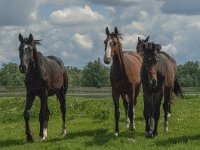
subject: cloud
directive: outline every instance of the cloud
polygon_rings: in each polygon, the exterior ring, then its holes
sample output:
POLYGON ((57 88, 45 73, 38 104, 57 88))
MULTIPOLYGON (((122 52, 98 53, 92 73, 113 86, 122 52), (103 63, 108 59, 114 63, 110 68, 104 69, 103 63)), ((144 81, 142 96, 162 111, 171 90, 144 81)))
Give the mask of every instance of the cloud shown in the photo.
POLYGON ((188 0, 190 1, 186 0, 161 0, 164 1, 164 5, 163 5, 161 10, 162 10, 163 13, 171 14, 175 14, 192 15, 199 15, 200 13, 200 1, 198 0, 188 0))
POLYGON ((55 11, 51 13, 50 18, 53 23, 60 25, 78 25, 87 23, 91 23, 101 21, 105 18, 102 15, 97 12, 94 11, 87 5, 82 8, 83 7, 78 7, 66 8, 62 10, 55 11))
POLYGON ((75 35, 74 33, 73 39, 76 45, 77 43, 79 47, 84 49, 88 49, 88 50, 92 48, 93 47, 93 43, 91 39, 86 35, 81 35, 83 34, 76 33, 75 35))
POLYGON ((8 25, 15 26, 26 25, 31 23, 37 20, 37 4, 35 0, 13 0, 0 0, 0 26, 4 26, 8 25))

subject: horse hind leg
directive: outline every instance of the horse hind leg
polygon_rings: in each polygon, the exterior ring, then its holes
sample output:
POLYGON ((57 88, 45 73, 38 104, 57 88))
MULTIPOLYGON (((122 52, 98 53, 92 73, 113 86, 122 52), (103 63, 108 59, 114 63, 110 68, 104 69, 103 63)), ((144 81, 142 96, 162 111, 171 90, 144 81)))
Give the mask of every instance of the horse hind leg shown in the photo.
POLYGON ((168 124, 168 117, 170 116, 171 112, 170 100, 171 96, 171 89, 169 88, 165 88, 164 91, 164 101, 163 105, 164 115, 164 132, 168 132, 169 128, 168 127, 169 122, 168 124))
POLYGON ((135 93, 134 92, 130 94, 129 95, 129 103, 128 114, 130 122, 129 129, 130 131, 134 131, 136 129, 135 124, 135 109, 134 111, 135 107, 134 109, 135 104, 134 106, 135 100, 135 93))
POLYGON ((127 95, 123 94, 121 96, 123 100, 123 104, 125 109, 125 119, 126 117, 125 122, 125 127, 128 128, 129 128, 130 121, 128 115, 128 99, 127 95))
POLYGON ((58 94, 57 95, 57 96, 59 100, 61 113, 62 113, 62 119, 63 123, 62 124, 62 128, 61 135, 66 135, 66 101, 65 92, 64 94, 63 90, 60 90, 58 94))

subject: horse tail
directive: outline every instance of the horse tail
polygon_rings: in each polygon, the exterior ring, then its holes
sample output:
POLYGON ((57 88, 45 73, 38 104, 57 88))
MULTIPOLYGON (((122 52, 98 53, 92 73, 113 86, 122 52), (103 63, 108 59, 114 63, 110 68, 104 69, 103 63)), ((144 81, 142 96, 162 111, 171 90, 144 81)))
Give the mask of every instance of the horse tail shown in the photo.
POLYGON ((183 98, 183 94, 181 93, 183 93, 182 88, 177 78, 176 77, 174 84, 174 90, 173 90, 176 96, 180 96, 179 95, 183 98))
POLYGON ((65 68, 63 71, 63 77, 64 81, 63 86, 63 91, 64 95, 66 95, 68 87, 68 77, 67 70, 65 68))

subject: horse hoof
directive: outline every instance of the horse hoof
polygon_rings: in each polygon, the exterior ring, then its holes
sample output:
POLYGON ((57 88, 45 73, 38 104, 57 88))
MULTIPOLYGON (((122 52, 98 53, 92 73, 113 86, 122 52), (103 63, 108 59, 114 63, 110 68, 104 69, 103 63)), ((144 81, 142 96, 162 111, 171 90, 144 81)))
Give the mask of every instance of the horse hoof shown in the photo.
POLYGON ((171 117, 171 113, 168 113, 167 116, 169 119, 171 117))
POLYGON ((61 133, 62 136, 65 136, 66 134, 66 129, 64 129, 61 133))
POLYGON ((153 138, 153 134, 152 131, 148 131, 147 133, 146 131, 146 137, 149 138, 153 138))
POLYGON ((168 127, 165 127, 164 130, 165 134, 166 133, 169 131, 168 127))
POLYGON ((33 142, 34 140, 33 136, 31 135, 27 135, 27 142, 33 142))
POLYGON ((114 136, 117 137, 119 136, 119 133, 117 132, 115 132, 114 136))
POLYGON ((129 131, 135 131, 136 129, 136 127, 134 126, 129 126, 129 131))

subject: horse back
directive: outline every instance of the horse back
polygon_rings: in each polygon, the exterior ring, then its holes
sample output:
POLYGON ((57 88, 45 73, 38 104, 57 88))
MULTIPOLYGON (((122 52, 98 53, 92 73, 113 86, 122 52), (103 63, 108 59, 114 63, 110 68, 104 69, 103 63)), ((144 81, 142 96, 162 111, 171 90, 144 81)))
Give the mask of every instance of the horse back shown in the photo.
POLYGON ((136 84, 140 83, 141 79, 140 78, 140 72, 142 64, 142 59, 140 55, 135 52, 129 51, 125 51, 123 52, 124 58, 124 63, 125 71, 129 81, 134 84, 136 85, 136 84))
POLYGON ((177 67, 175 59, 170 56, 166 53, 161 51, 159 57, 158 70, 161 75, 164 76, 165 81, 165 85, 168 86, 173 86, 176 78, 176 68, 177 70, 176 66, 177 67))
POLYGON ((65 78, 64 80, 64 75, 66 72, 63 62, 57 57, 53 56, 47 56, 46 58, 48 63, 49 73, 48 77, 49 83, 49 87, 51 90, 60 89, 63 85, 65 78))

